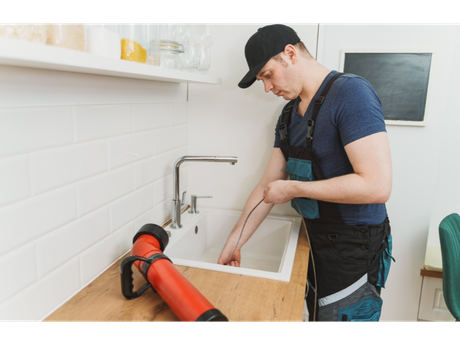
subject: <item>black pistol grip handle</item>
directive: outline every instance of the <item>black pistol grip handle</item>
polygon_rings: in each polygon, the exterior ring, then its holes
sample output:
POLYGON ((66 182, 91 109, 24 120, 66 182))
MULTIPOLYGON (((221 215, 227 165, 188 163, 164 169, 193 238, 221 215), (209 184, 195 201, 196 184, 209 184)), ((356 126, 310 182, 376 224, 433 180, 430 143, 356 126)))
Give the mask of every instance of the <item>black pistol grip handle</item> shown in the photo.
POLYGON ((121 282, 121 287, 122 293, 125 298, 130 300, 139 297, 141 293, 145 291, 144 285, 140 290, 144 290, 140 293, 134 292, 132 264, 138 260, 142 261, 146 261, 146 259, 142 257, 136 256, 129 256, 123 260, 120 266, 121 282))

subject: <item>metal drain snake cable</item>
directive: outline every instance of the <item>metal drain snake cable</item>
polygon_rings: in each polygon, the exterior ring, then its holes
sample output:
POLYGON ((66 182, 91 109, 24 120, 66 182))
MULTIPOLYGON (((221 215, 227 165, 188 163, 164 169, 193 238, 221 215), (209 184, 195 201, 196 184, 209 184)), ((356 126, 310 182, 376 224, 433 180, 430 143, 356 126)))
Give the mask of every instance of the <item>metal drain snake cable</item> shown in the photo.
POLYGON ((246 224, 246 223, 250 216, 253 212, 264 200, 263 197, 250 212, 247 217, 244 223, 241 231, 236 245, 234 250, 233 251, 231 256, 230 256, 228 261, 226 265, 228 265, 230 262, 237 248, 243 233, 244 228, 246 224))
MULTIPOLYGON (((303 225, 304 225, 306 234, 310 249, 310 253, 314 275, 315 285, 315 301, 314 306, 313 321, 317 320, 316 319, 316 315, 317 295, 317 287, 316 270, 314 260, 311 243, 306 225, 301 211, 299 207, 294 197, 294 199, 292 199, 296 205, 300 213, 303 225)), ((247 221, 255 209, 265 200, 262 198, 249 213, 244 223, 241 231, 236 245, 226 265, 228 265, 230 262, 237 248, 241 238, 247 221)), ((308 285, 308 281, 307 279, 307 283, 308 285)))

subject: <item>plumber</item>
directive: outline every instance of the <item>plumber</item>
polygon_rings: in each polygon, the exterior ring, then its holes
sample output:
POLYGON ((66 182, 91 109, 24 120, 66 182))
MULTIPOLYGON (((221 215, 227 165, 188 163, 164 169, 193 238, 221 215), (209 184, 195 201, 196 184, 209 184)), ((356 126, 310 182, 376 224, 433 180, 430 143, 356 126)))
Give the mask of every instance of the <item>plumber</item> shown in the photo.
POLYGON ((230 234, 217 263, 240 267, 241 259, 240 250, 275 205, 291 201, 291 206, 304 218, 310 242, 311 254, 308 271, 306 298, 310 321, 378 321, 381 313, 382 301, 380 293, 388 275, 391 259, 391 232, 385 204, 390 197, 392 185, 392 171, 390 149, 380 100, 370 83, 361 77, 329 70, 317 62, 310 54, 293 29, 283 25, 270 25, 261 28, 250 37, 245 47, 245 55, 249 70, 239 84, 239 88, 249 88, 256 80, 263 83, 265 91, 289 101, 283 109, 276 126, 274 146, 270 160, 263 176, 248 198, 241 217, 230 234), (254 210, 246 225, 240 241, 238 241, 243 224, 249 213, 263 196, 264 202, 254 210))

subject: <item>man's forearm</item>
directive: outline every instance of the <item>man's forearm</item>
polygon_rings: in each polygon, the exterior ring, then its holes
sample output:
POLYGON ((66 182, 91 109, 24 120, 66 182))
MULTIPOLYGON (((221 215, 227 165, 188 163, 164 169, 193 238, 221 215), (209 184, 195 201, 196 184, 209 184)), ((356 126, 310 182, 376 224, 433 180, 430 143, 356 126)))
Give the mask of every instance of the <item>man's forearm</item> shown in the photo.
POLYGON ((268 202, 276 204, 284 203, 296 197, 303 197, 330 202, 350 204, 362 204, 385 203, 389 198, 391 191, 391 182, 389 187, 387 182, 379 182, 372 179, 367 179, 354 173, 325 180, 308 182, 300 181, 275 181, 268 186, 265 199, 268 202))
POLYGON ((336 203, 353 204, 366 204, 385 203, 389 198, 391 190, 375 181, 369 181, 357 174, 349 174, 334 178, 325 180, 309 182, 291 181, 290 189, 292 197, 307 197, 313 199, 336 203))

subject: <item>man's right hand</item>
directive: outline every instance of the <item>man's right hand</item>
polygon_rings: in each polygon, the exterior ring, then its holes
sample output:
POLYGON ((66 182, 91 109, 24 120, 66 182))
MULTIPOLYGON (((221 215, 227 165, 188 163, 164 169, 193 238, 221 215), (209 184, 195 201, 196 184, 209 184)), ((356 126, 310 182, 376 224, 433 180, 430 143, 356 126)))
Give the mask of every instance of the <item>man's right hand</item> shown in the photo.
MULTIPOLYGON (((227 263, 235 248, 234 244, 233 246, 226 244, 220 255, 219 259, 218 260, 218 264, 227 265, 227 263)), ((234 252, 233 256, 228 264, 230 266, 236 267, 240 267, 241 259, 241 254, 239 249, 238 249, 234 252)))

